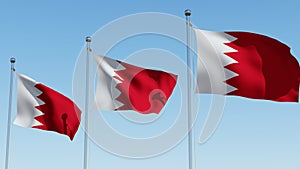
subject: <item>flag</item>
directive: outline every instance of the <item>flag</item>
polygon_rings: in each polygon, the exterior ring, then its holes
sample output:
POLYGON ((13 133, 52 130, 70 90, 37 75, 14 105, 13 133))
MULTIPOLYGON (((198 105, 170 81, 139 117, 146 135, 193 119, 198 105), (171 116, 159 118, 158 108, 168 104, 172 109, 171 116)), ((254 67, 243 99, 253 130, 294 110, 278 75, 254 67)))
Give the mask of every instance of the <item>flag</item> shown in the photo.
POLYGON ((54 90, 42 84, 37 82, 30 78, 22 74, 18 74, 18 95, 17 104, 18 112, 14 124, 20 126, 30 128, 36 128, 38 129, 52 131, 67 135, 68 135, 72 141, 76 133, 80 124, 81 112, 79 108, 68 98, 54 90))
POLYGON ((166 103, 172 92, 176 84, 177 79, 177 75, 172 74, 167 72, 156 70, 147 69, 129 64, 116 60, 111 59, 107 57, 99 55, 95 55, 94 58, 96 62, 98 69, 98 83, 96 91, 95 102, 95 109, 100 110, 133 110, 139 113, 144 114, 154 113, 159 114, 159 113, 166 103))
POLYGON ((299 64, 295 57, 292 56, 290 52, 290 48, 284 44, 272 38, 263 35, 247 32, 215 32, 195 29, 197 42, 198 54, 197 84, 199 93, 208 93, 240 96, 248 98, 269 100, 281 102, 298 102, 299 89, 300 73, 299 64))

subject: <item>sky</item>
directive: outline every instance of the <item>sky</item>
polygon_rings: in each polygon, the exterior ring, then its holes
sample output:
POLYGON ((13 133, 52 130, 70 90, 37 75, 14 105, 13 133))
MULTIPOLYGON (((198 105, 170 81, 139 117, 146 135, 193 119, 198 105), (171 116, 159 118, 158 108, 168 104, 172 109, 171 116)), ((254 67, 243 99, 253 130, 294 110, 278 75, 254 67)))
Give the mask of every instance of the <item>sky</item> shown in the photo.
MULTIPOLYGON (((186 61, 186 48, 182 41, 185 35, 172 36, 167 33, 185 32, 184 27, 184 9, 192 9, 191 21, 194 27, 215 31, 248 31, 262 34, 275 38, 288 45, 296 59, 300 60, 300 45, 299 0, 263 0, 241 1, 236 0, 218 1, 191 0, 139 1, 101 1, 91 0, 81 1, 59 0, 44 1, 30 0, 24 1, 12 0, 0 2, 0 158, 0 168, 4 168, 7 120, 9 99, 10 58, 15 57, 17 61, 15 65, 17 73, 25 74, 73 99, 83 111, 82 99, 84 67, 86 54, 85 47, 85 36, 93 36, 92 47, 94 53, 103 54, 115 59, 126 60, 126 62, 159 69, 179 74, 181 79, 161 115, 155 116, 141 117, 132 112, 93 112, 96 116, 93 120, 95 127, 90 134, 88 162, 89 169, 104 168, 156 169, 170 168, 179 169, 188 168, 188 140, 181 132, 186 127, 183 122, 178 124, 181 128, 170 137, 161 141, 152 139, 163 134, 168 134, 170 129, 177 125, 185 99, 185 90, 182 86, 186 61), (122 140, 114 140, 113 132, 138 140, 141 138, 148 139, 148 144, 122 145, 122 140), (146 153, 151 152, 150 157, 139 158, 133 157, 136 152, 146 153), (118 35, 130 33, 134 32, 123 39, 117 39, 118 35), (149 122, 136 122, 133 118, 141 118, 149 122), (144 33, 135 35, 137 27, 144 33), (110 126, 112 130, 106 130, 102 124, 110 126), (150 19, 143 19, 149 15, 150 19)), ((213 103, 214 96, 200 94, 193 97, 197 106, 194 111, 198 115, 193 128, 195 165, 197 169, 264 169, 268 168, 277 169, 287 168, 292 169, 300 169, 300 122, 300 103, 283 103, 234 97, 216 97, 217 103, 213 103), (214 106, 222 109, 223 116, 214 134, 203 144, 199 144, 199 137, 207 117, 214 106)), ((12 125, 11 132, 10 169, 30 168, 59 169, 68 168, 81 169, 83 164, 83 146, 84 128, 80 127, 73 142, 66 136, 51 132, 24 128, 12 125)), ((17 104, 16 75, 13 88, 12 119, 16 118, 17 104)))

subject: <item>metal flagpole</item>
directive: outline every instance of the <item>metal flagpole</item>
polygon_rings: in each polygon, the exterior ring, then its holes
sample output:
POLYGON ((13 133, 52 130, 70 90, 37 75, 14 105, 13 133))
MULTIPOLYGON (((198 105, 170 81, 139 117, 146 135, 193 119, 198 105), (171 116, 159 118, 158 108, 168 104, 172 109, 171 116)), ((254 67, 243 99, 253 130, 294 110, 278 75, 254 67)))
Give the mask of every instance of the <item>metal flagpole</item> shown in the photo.
POLYGON ((88 157, 87 159, 88 153, 88 121, 89 103, 89 69, 90 69, 89 64, 89 56, 91 48, 90 50, 91 37, 87 36, 89 37, 86 37, 87 49, 86 67, 86 83, 85 100, 85 125, 84 142, 84 158, 83 169, 87 169, 88 167, 88 157))
POLYGON ((187 102, 188 106, 188 133, 188 144, 189 162, 189 169, 194 169, 194 156, 193 151, 194 153, 193 147, 192 122, 192 116, 191 112, 192 102, 191 94, 192 88, 192 79, 191 75, 190 70, 192 70, 192 60, 190 54, 190 22, 191 10, 187 9, 185 11, 186 20, 186 24, 187 44, 187 87, 188 97, 187 102))
POLYGON ((11 127, 11 123, 12 107, 12 102, 13 86, 13 82, 14 72, 15 70, 14 65, 16 61, 15 57, 10 59, 11 64, 11 68, 10 85, 9 102, 8 114, 7 129, 7 133, 6 150, 5 165, 5 169, 8 169, 9 165, 9 160, 10 144, 11 127))

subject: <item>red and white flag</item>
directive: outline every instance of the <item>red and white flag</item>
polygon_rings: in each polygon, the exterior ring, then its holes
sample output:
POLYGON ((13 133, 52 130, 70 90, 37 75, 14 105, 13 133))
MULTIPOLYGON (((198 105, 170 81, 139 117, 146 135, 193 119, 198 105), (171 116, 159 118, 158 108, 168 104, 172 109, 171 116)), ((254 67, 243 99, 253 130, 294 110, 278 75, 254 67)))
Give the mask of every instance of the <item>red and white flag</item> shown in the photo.
POLYGON ((100 55, 95 55, 94 58, 98 67, 98 83, 96 91, 95 101, 95 105, 94 107, 98 110, 133 110, 142 114, 156 113, 157 114, 159 113, 166 103, 172 92, 176 84, 177 79, 177 75, 176 75, 162 71, 147 69, 132 65, 116 60, 111 59, 100 55))
POLYGON ((53 131, 63 134, 68 135, 72 141, 76 133, 80 124, 81 112, 79 108, 70 99, 48 87, 42 84, 37 82, 30 78, 24 75, 18 73, 18 100, 17 98, 18 112, 14 124, 24 127, 31 128, 37 128, 37 129, 53 131))
POLYGON ((283 102, 298 102, 300 74, 299 62, 291 55, 289 47, 282 43, 276 40, 266 36, 247 32, 215 32, 195 29, 197 41, 198 55, 197 84, 199 93, 207 93, 242 96, 247 98, 262 99, 283 102))

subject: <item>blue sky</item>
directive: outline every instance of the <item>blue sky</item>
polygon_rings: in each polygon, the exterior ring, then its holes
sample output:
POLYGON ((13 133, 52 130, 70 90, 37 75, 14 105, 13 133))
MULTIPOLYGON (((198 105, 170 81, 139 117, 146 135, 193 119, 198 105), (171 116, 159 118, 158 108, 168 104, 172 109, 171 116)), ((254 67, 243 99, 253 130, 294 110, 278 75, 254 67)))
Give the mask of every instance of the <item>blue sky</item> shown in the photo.
MULTIPOLYGON (((277 39, 291 47, 292 54, 300 61, 300 43, 299 2, 295 0, 266 0, 242 1, 232 0, 222 1, 170 0, 160 1, 156 0, 146 1, 98 1, 94 0, 80 1, 61 1, 55 0, 47 1, 27 0, 29 1, 12 0, 5 2, 0 2, 0 94, 0 168, 4 168, 6 131, 8 102, 10 66, 9 58, 13 56, 17 59, 16 68, 19 73, 26 74, 40 82, 59 91, 69 97, 73 98, 73 78, 76 63, 85 44, 85 36, 94 34, 99 29, 118 18, 133 14, 147 12, 158 12, 170 14, 184 19, 183 11, 187 8, 192 10, 191 22, 199 28, 217 31, 249 31, 263 34, 277 39)), ((264 169, 268 168, 277 169, 287 168, 296 169, 300 168, 300 132, 300 103, 281 103, 247 99, 239 97, 226 97, 223 117, 219 126, 214 135, 206 143, 201 145, 197 143, 202 128, 210 106, 211 96, 199 95, 199 114, 195 127, 195 155, 197 168, 210 169, 220 168, 225 169, 264 169)), ((47 169, 54 168, 58 169, 69 168, 78 169, 82 168, 83 146, 83 131, 81 127, 71 143, 67 137, 55 133, 12 126, 10 163, 11 169, 29 168, 34 169, 42 168, 47 169)), ((90 147, 89 159, 90 169, 107 168, 154 169, 172 168, 176 169, 187 168, 187 140, 185 139, 171 150, 155 157, 144 159, 134 159, 119 157, 108 152, 91 142, 90 147)), ((121 42, 108 53, 110 57, 122 60, 135 52, 143 49, 156 48, 167 50, 173 53, 185 62, 185 47, 170 39, 156 36, 144 35, 121 42)), ((167 116, 173 111, 171 107, 164 112, 156 123, 136 129, 130 126, 128 130, 137 132, 132 134, 136 137, 148 137, 160 130, 166 128, 169 124, 162 124, 161 119, 174 120, 167 116), (145 134, 143 130, 151 132, 145 134)), ((109 123, 121 132, 126 133, 127 127, 115 112, 103 112, 109 123)), ((16 88, 14 88, 13 119, 16 114, 16 88)), ((168 104, 171 106, 178 102, 176 92, 168 104)), ((105 137, 107 133, 99 129, 105 137)))

